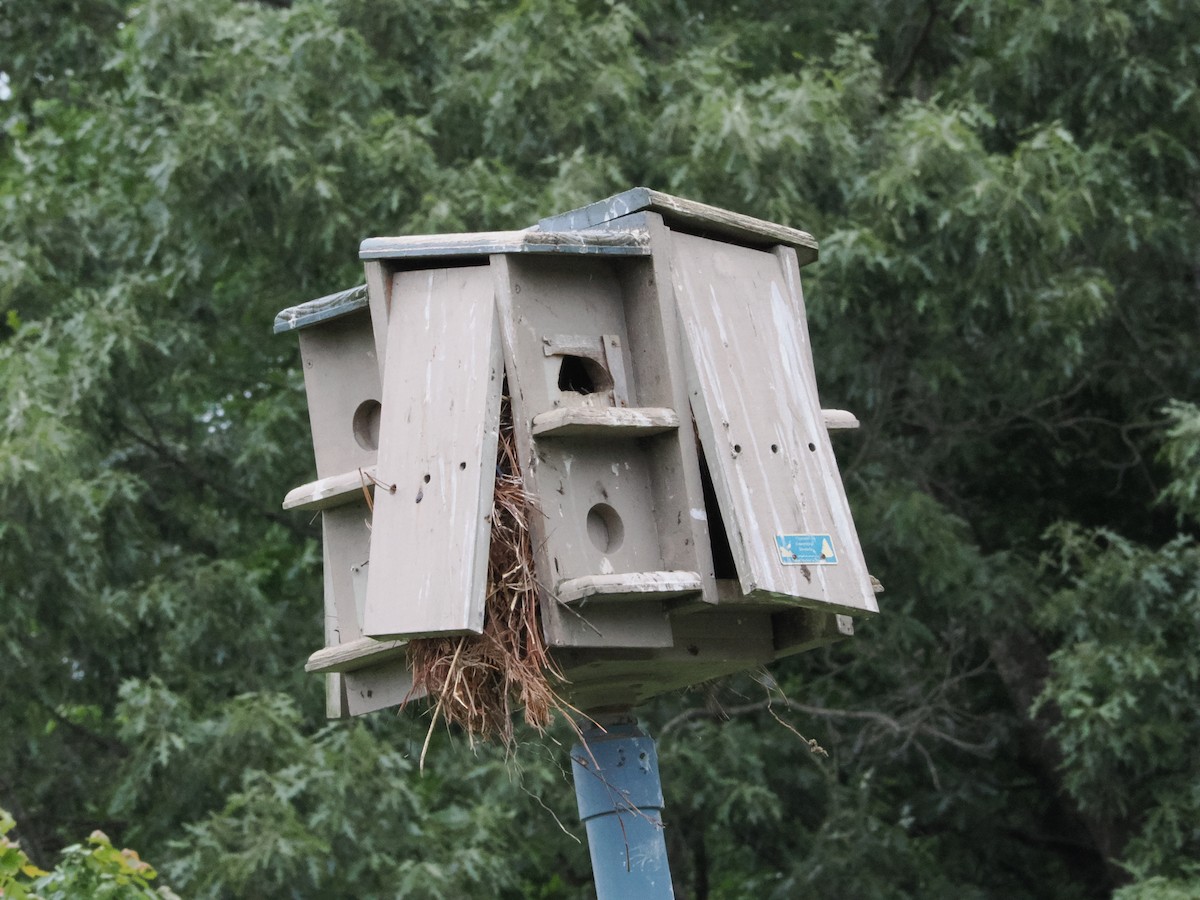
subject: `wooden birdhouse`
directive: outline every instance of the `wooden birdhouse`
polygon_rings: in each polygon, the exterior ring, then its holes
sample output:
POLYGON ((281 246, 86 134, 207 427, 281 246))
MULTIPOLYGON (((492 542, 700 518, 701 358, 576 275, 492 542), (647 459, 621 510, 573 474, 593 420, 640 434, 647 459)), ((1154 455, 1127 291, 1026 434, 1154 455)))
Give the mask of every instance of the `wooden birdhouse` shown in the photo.
POLYGON ((816 241, 800 231, 637 187, 605 201, 547 219, 524 231, 367 239, 361 246, 367 285, 281 312, 275 330, 300 333, 318 479, 289 493, 284 507, 322 511, 324 536, 326 647, 312 655, 308 669, 329 674, 330 715, 356 714, 400 703, 410 691, 404 643, 417 637, 478 633, 483 627, 496 446, 503 391, 507 391, 522 478, 537 507, 529 519, 544 638, 568 679, 567 696, 579 708, 637 703, 655 694, 760 664, 853 634, 851 617, 876 613, 875 584, 866 568, 831 444, 829 430, 858 425, 851 414, 819 406, 799 270, 817 257, 816 241))

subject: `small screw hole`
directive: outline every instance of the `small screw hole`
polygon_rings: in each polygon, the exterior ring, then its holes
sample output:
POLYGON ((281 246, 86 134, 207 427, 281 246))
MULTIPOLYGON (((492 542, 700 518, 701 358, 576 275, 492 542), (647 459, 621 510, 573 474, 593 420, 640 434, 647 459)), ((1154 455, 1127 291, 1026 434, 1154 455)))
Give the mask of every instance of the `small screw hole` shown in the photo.
POLYGON ((468 464, 464 461, 463 461, 459 463, 459 469, 461 470, 465 470, 467 465, 468 464))
POLYGON ((428 484, 430 482, 431 478, 430 474, 425 474, 423 479, 424 483, 428 484))
POLYGON ((815 452, 816 448, 816 447, 815 443, 809 441, 808 445, 808 449, 815 452))
POLYGON ((734 454, 740 454, 742 448, 740 444, 734 444, 733 448, 734 454))
POLYGON ((771 452, 773 453, 777 453, 779 452, 779 448, 777 444, 772 444, 771 447, 771 452))

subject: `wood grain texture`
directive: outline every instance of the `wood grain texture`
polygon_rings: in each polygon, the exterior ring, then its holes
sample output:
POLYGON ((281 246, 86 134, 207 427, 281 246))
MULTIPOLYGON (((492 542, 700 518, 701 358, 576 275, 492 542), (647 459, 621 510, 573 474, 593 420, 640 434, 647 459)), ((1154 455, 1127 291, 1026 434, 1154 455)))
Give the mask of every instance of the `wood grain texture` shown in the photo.
POLYGON ((492 254, 508 254, 622 256, 643 256, 649 254, 647 235, 641 231, 526 231, 487 232, 447 235, 426 235, 368 238, 361 243, 359 256, 364 260, 386 259, 395 260, 435 259, 441 257, 486 257, 492 254))
POLYGON ((856 612, 878 611, 819 403, 795 255, 789 247, 769 253, 684 234, 672 233, 672 274, 685 341, 693 411, 722 513, 743 593, 799 598, 814 606, 856 612), (782 565, 774 536, 785 534, 830 535, 836 550, 836 565, 782 565))
POLYGON ((376 361, 380 380, 382 383, 386 367, 387 337, 387 325, 393 301, 393 274, 391 269, 386 263, 379 261, 365 261, 364 268, 367 283, 368 303, 376 352, 376 361))
POLYGON ((356 597, 354 571, 368 561, 371 533, 371 513, 364 503, 358 506, 347 505, 325 510, 322 514, 322 539, 324 586, 326 602, 326 616, 333 618, 333 629, 326 632, 332 636, 327 645, 352 642, 362 637, 361 618, 356 597))
POLYGON ((341 675, 345 688, 347 709, 351 716, 357 716, 397 706, 410 701, 422 699, 424 692, 414 691, 412 677, 406 657, 399 657, 375 666, 348 672, 341 675))
POLYGON ((671 603, 672 611, 688 601, 707 606, 716 602, 714 565, 694 428, 688 427, 691 414, 679 323, 671 274, 671 233, 658 213, 639 213, 650 233, 653 252, 649 265, 624 266, 620 276, 626 300, 626 317, 632 338, 631 353, 634 380, 640 385, 643 405, 664 405, 683 415, 684 422, 679 430, 645 443, 653 476, 652 500, 658 527, 664 569, 698 571, 702 580, 702 592, 686 601, 671 603))
MULTIPOLYGON (((568 578, 625 571, 661 571, 663 567, 651 510, 644 503, 651 490, 645 455, 637 440, 601 443, 578 437, 534 439, 532 419, 556 408, 589 408, 578 403, 590 398, 558 389, 558 357, 545 355, 546 339, 559 334, 585 338, 588 345, 603 334, 618 335, 628 347, 620 285, 607 264, 591 260, 572 263, 557 259, 497 255, 492 261, 517 446, 526 487, 536 499, 541 513, 529 519, 536 568, 546 585, 568 578), (589 512, 598 504, 610 507, 622 523, 623 538, 598 546, 589 536, 589 512)), ((549 645, 662 647, 671 645, 671 629, 661 601, 619 610, 597 607, 582 614, 560 603, 548 586, 541 595, 543 629, 549 645)), ((638 384, 628 387, 635 403, 638 384)))
POLYGON ((370 319, 364 308, 300 332, 299 337, 317 475, 321 479, 374 465, 376 461, 376 449, 364 441, 355 433, 355 416, 362 404, 379 403, 380 383, 370 319))
POLYGON ((542 219, 537 226, 544 231, 555 231, 590 228, 642 211, 658 212, 674 229, 695 230, 707 234, 720 235, 751 246, 766 247, 782 244, 796 249, 801 266, 814 261, 818 254, 818 243, 806 232, 642 187, 638 187, 581 208, 542 219))
POLYGON ((342 675, 338 673, 332 673, 325 676, 326 717, 330 719, 338 719, 350 717, 344 683, 342 675))
POLYGON ((364 308, 367 304, 367 285, 360 285, 353 288, 322 297, 281 311, 276 317, 273 327, 273 333, 279 334, 314 326, 364 308))
POLYGON ((860 427, 860 422, 853 414, 846 410, 832 409, 822 409, 822 416, 826 430, 843 430, 856 429, 860 427))
POLYGON ((602 650, 562 648, 554 653, 569 683, 564 689, 567 699, 581 709, 608 705, 637 704, 656 696, 718 677, 765 664, 774 657, 773 633, 770 614, 723 610, 718 607, 699 614, 672 618, 675 641, 671 647, 639 649, 633 648, 609 648, 602 650))
POLYGON ((284 510, 321 510, 351 503, 364 502, 365 492, 373 493, 376 466, 368 466, 363 468, 322 479, 296 487, 285 496, 282 506, 284 510))
POLYGON ((673 431, 679 429, 679 416, 674 410, 662 408, 576 407, 566 407, 539 414, 533 417, 532 432, 535 437, 588 437, 596 439, 642 437, 673 431))
POLYGON ((369 638, 361 638, 349 642, 324 648, 311 654, 305 666, 305 671, 311 673, 343 673, 360 669, 402 656, 407 642, 398 640, 388 641, 379 641, 369 638))
POLYGON ((387 369, 385 381, 364 630, 367 635, 378 639, 482 632, 486 573, 503 369, 491 274, 486 266, 400 272, 395 277, 395 298, 388 322, 387 369))
MULTIPOLYGON (((332 719, 341 719, 349 716, 343 681, 340 674, 334 673, 325 676, 325 695, 326 717, 332 719)), ((324 606, 323 627, 324 643, 326 647, 336 645, 340 638, 336 605, 331 595, 326 592, 323 599, 324 606)))
POLYGON ((585 576, 560 582, 555 591, 559 601, 566 604, 644 600, 651 598, 662 599, 672 599, 701 591, 703 583, 698 573, 685 571, 664 571, 659 572, 629 573, 585 576))

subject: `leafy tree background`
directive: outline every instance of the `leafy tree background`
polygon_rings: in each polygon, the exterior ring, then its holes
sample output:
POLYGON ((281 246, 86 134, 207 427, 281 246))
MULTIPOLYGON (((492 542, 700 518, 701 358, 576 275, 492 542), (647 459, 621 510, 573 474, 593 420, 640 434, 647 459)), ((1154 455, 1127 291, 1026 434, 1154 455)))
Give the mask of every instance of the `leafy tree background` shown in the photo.
POLYGON ((181 896, 587 897, 592 888, 564 762, 567 731, 528 741, 515 760, 439 738, 424 778, 414 765, 426 722, 413 713, 331 725, 303 661, 321 639, 318 529, 278 507, 285 490, 312 477, 295 342, 268 336, 277 310, 361 281, 355 248, 365 235, 513 228, 640 183, 809 230, 823 246, 805 278, 824 404, 855 410, 864 427, 838 447, 869 564, 889 590, 854 641, 776 665, 773 709, 831 752, 818 759, 768 714, 761 675, 666 698, 641 711, 660 744, 674 874, 682 897, 1182 897, 1200 894, 1200 552, 1195 541, 1200 520, 1200 177, 1200 14, 1185 0, 753 3, 616 0, 233 2, 229 0, 4 0, 0 5, 0 805, 14 813, 23 848, 43 867, 95 827, 138 849, 181 896))

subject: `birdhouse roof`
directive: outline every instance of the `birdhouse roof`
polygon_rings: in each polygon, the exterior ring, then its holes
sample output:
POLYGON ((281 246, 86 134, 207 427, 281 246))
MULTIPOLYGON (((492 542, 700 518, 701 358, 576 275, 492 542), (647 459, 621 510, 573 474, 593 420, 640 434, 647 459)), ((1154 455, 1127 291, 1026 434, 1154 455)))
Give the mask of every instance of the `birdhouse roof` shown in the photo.
POLYGON ((621 193, 574 210, 541 219, 537 227, 543 231, 581 230, 595 227, 642 211, 657 212, 675 229, 728 240, 734 243, 757 247, 785 245, 796 249, 799 265, 803 266, 817 259, 819 245, 812 235, 800 230, 642 187, 636 187, 621 193))

